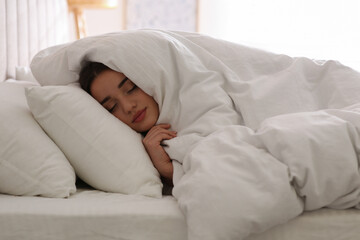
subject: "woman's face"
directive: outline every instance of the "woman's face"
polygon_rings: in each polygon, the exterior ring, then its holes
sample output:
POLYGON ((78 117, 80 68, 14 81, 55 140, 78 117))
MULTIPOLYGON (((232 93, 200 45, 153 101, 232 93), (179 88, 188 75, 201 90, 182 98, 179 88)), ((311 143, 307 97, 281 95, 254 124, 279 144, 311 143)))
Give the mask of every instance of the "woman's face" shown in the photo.
POLYGON ((112 70, 105 70, 95 78, 90 88, 91 94, 97 101, 116 117, 136 131, 139 132, 145 132, 155 125, 159 116, 159 110, 158 105, 153 98, 139 88, 123 74, 112 70))

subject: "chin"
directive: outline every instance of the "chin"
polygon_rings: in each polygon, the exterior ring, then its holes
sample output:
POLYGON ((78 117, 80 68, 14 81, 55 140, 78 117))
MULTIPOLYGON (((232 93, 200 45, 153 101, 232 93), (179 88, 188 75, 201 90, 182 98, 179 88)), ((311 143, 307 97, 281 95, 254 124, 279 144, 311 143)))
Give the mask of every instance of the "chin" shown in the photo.
POLYGON ((137 127, 139 128, 131 128, 134 130, 139 133, 142 133, 147 132, 151 129, 150 128, 140 127, 141 128, 137 127))

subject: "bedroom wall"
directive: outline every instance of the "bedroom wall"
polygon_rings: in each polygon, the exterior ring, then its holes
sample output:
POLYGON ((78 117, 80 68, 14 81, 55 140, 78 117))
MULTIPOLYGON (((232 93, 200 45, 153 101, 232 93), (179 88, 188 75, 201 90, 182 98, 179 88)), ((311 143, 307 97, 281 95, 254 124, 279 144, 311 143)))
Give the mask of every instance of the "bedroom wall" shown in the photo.
MULTIPOLYGON (((127 29, 152 28, 156 28, 176 30, 187 31, 197 31, 197 6, 198 0, 118 0, 118 7, 114 9, 84 9, 84 13, 87 25, 87 32, 88 36, 95 35, 127 29)), ((74 23, 74 17, 72 13, 70 13, 70 27, 72 39, 76 38, 74 23)))
POLYGON ((332 59, 337 60, 360 71, 360 30, 360 16, 358 12, 360 8, 360 1, 356 0, 339 1, 317 0, 290 1, 286 0, 275 0, 271 1, 265 0, 186 0, 119 0, 118 9, 103 9, 85 10, 85 14, 88 24, 88 35, 95 35, 124 29, 124 3, 132 7, 128 15, 131 28, 160 28, 190 31, 197 31, 227 40, 292 56, 304 56, 319 59, 332 59))
MULTIPOLYGON (((118 31, 123 29, 123 0, 118 0, 118 7, 114 9, 84 9, 84 15, 86 20, 87 32, 88 36, 91 36, 111 32, 118 31)), ((71 39, 74 40, 76 39, 76 32, 74 22, 74 17, 72 13, 69 13, 70 31, 71 39)))
POLYGON ((278 0, 243 0, 239 1, 233 0, 200 0, 200 18, 199 27, 201 32, 222 38, 227 40, 241 43, 275 52, 287 54, 291 56, 306 56, 311 58, 324 59, 335 59, 360 71, 360 30, 360 17, 359 13, 360 7, 360 0, 337 1, 321 0, 304 0, 300 1, 278 0))

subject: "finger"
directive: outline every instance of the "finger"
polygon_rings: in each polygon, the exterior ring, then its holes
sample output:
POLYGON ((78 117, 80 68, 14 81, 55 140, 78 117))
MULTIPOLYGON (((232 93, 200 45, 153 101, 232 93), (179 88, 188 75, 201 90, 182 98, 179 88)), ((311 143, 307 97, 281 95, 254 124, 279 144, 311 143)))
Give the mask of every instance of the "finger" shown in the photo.
POLYGON ((150 137, 157 134, 162 133, 164 132, 169 133, 175 136, 176 136, 176 132, 175 131, 171 131, 167 129, 160 126, 156 126, 152 128, 151 128, 147 134, 145 135, 149 137, 150 137))
POLYGON ((154 135, 152 139, 159 142, 163 140, 168 140, 173 138, 175 137, 177 137, 173 135, 168 133, 162 132, 164 133, 160 133, 156 135, 154 135))
POLYGON ((166 123, 161 123, 155 126, 156 127, 157 126, 161 128, 168 129, 172 126, 171 125, 166 123))
POLYGON ((155 134, 151 136, 147 136, 142 140, 145 142, 150 144, 154 143, 158 143, 158 144, 163 140, 168 140, 173 138, 177 136, 174 136, 174 135, 164 132, 156 134, 155 134))
POLYGON ((161 134, 162 140, 168 140, 174 138, 175 136, 171 134, 164 133, 162 136, 161 134))
POLYGON ((160 136, 168 135, 172 137, 173 138, 177 136, 178 135, 174 132, 168 131, 157 131, 152 133, 151 133, 145 136, 145 138, 149 139, 153 139, 155 138, 157 139, 162 137, 160 136))
POLYGON ((167 134, 161 134, 163 135, 158 135, 157 137, 150 139, 143 139, 143 143, 146 148, 149 149, 157 148, 157 147, 162 145, 162 141, 167 140, 169 140, 175 137, 167 134))
POLYGON ((177 132, 175 131, 168 131, 168 135, 169 134, 175 137, 177 136, 177 132))

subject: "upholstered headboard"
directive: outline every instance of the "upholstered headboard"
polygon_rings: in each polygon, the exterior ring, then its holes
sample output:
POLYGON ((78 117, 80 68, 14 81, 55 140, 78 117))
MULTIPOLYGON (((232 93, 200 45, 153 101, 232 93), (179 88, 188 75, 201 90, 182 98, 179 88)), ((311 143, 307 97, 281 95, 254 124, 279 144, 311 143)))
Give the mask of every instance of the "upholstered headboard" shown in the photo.
POLYGON ((65 42, 69 40, 68 11, 67 0, 0 0, 0 82, 10 78, 15 78, 15 70, 16 66, 28 66, 32 58, 38 51, 47 47, 65 42))

